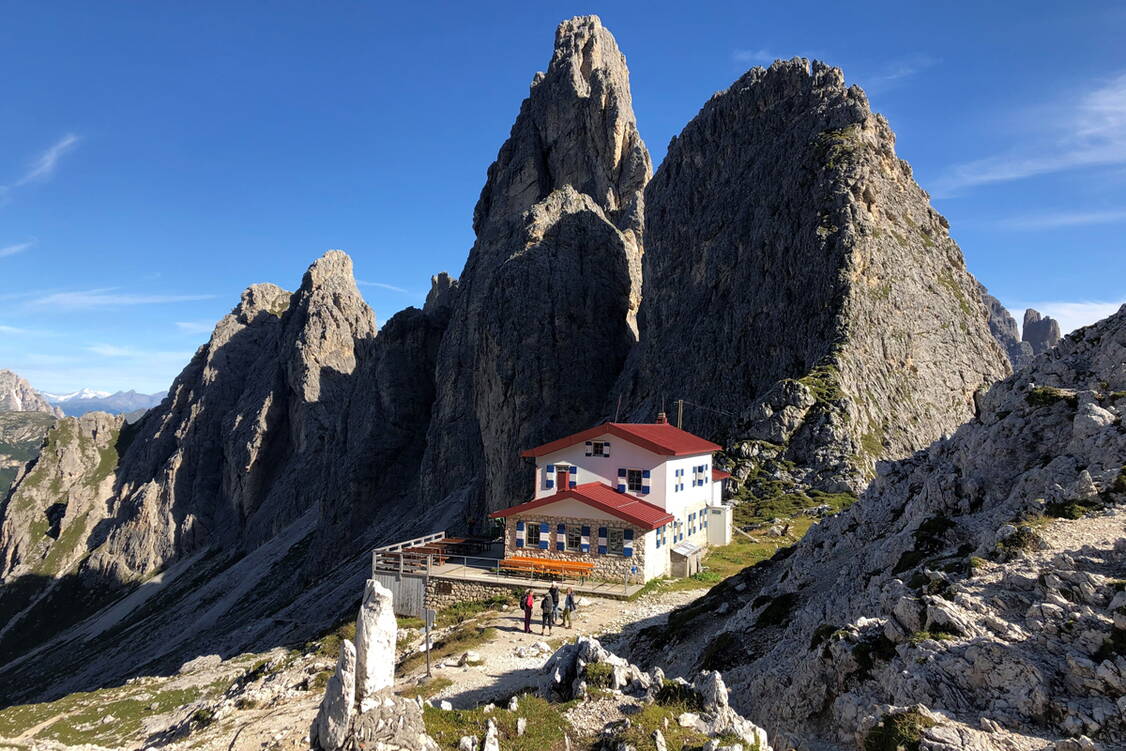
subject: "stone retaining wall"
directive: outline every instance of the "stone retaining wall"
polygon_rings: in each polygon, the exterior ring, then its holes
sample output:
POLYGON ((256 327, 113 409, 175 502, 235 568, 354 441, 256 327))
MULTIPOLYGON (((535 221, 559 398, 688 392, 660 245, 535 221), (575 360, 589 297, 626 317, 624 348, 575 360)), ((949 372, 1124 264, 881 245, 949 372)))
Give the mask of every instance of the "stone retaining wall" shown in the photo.
MULTIPOLYGON (((528 582, 515 582, 507 584, 443 578, 431 576, 427 585, 427 603, 430 608, 439 610, 459 602, 474 601, 483 601, 498 596, 512 596, 515 600, 528 586, 528 582)), ((549 585, 537 581, 538 588, 542 589, 549 585)))

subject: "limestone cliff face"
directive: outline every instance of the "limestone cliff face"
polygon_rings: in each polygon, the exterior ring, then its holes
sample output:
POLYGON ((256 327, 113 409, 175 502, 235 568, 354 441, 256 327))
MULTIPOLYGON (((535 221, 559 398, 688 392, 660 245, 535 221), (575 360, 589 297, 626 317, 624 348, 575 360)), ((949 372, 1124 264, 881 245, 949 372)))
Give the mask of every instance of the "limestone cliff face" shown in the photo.
POLYGON ((17 412, 31 411, 44 412, 61 418, 64 414, 59 408, 50 404, 22 377, 10 370, 0 369, 0 412, 12 411, 17 412))
POLYGON ((1035 354, 1031 345, 1027 342, 1021 340, 1019 327, 1015 320, 1006 308, 994 297, 988 293, 985 287, 979 284, 979 289, 983 301, 989 313, 989 330, 1007 356, 1013 369, 1017 370, 1027 365, 1035 354))
POLYGON ((5 497, 12 482, 28 462, 37 456, 49 429, 55 425, 56 419, 53 414, 42 412, 0 412, 0 500, 5 497))
POLYGON ((106 518, 105 501, 112 496, 114 470, 117 464, 123 417, 94 412, 78 418, 65 418, 49 430, 38 458, 16 478, 15 490, 5 502, 0 519, 0 580, 31 572, 52 576, 65 570, 87 552, 85 543, 96 524, 106 518))
POLYGON ((877 459, 904 456, 973 416, 973 392, 1010 372, 1007 362, 988 331, 986 310, 947 227, 894 149, 894 136, 883 116, 872 113, 861 89, 846 86, 840 69, 796 59, 753 69, 711 100, 670 145, 668 154, 646 192, 645 287, 639 318, 641 344, 620 384, 635 418, 650 419, 660 406, 681 397, 703 408, 687 408, 684 428, 717 438, 757 440, 758 444, 738 448, 748 458, 767 444, 771 456, 804 467, 799 480, 823 487, 862 487, 877 459))
POLYGON ((554 53, 546 73, 537 74, 509 136, 490 169, 473 217, 477 236, 451 304, 450 327, 441 346, 436 374, 437 394, 422 473, 424 498, 431 503, 454 502, 472 516, 522 500, 530 486, 531 473, 517 451, 593 423, 636 337, 634 320, 640 297, 643 191, 650 174, 650 159, 635 126, 625 61, 613 38, 596 17, 580 17, 563 22, 557 30, 554 53))
POLYGON ((1113 317, 1075 333, 979 398, 979 415, 925 451, 887 466, 853 507, 818 524, 797 545, 721 584, 704 598, 670 617, 670 629, 652 629, 638 641, 639 649, 686 675, 708 654, 732 689, 733 705, 766 728, 776 748, 863 748, 866 733, 894 707, 921 703, 963 723, 959 733, 975 741, 919 748, 1042 748, 1058 737, 1086 734, 1115 749, 1126 739, 1126 723, 1117 703, 1126 685, 1126 595, 1119 591, 1126 568, 1126 466, 1126 434, 1121 423, 1126 406, 1126 306, 1113 317), (1031 745, 1008 745, 1001 730, 1033 736, 1031 745))
POLYGON ((1037 355, 1055 346, 1061 340, 1061 331, 1057 321, 1048 316, 1043 316, 1036 310, 1030 308, 1025 310, 1022 332, 1022 341, 1030 346, 1034 354, 1037 355))

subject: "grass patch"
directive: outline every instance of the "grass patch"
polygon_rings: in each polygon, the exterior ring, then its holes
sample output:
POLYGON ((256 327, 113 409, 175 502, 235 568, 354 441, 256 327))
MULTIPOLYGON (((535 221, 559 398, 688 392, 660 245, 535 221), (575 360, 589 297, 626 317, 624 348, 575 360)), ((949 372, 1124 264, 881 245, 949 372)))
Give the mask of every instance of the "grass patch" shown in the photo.
POLYGON ((1097 500, 1093 499, 1071 500, 1048 503, 1044 509, 1045 515, 1049 517, 1076 520, 1082 518, 1102 509, 1103 505, 1097 500))
POLYGON ((442 627, 461 624, 486 612, 498 609, 503 605, 516 606, 518 597, 514 593, 510 595, 494 595, 486 600, 476 601, 467 601, 455 603, 439 611, 436 616, 435 622, 438 627, 442 627))
MULTIPOLYGON (((493 639, 497 633, 496 629, 491 627, 485 628, 478 627, 474 624, 463 624, 439 641, 435 642, 430 653, 432 661, 438 661, 454 655, 459 655, 493 639)), ((401 662, 397 671, 400 675, 406 674, 425 663, 425 653, 419 653, 408 658, 401 662)))
POLYGON ((1069 405, 1073 409, 1077 407, 1077 398, 1076 393, 1057 388, 1044 386, 1046 387, 1036 387, 1030 390, 1026 396, 1026 402, 1030 405, 1036 407, 1041 407, 1050 406, 1059 402, 1064 402, 1069 405))
POLYGON ((611 680, 613 672, 613 668, 610 664, 598 662, 587 665, 584 670, 583 676, 589 688, 609 688, 611 684, 611 680))
POLYGON ((433 677, 415 686, 400 692, 400 695, 407 698, 421 698, 426 699, 435 695, 444 689, 453 685, 453 681, 446 677, 433 677))
POLYGON ((519 708, 515 713, 499 707, 487 714, 482 709, 445 711, 429 706, 424 707, 424 720, 428 734, 445 750, 456 751, 459 739, 463 736, 475 736, 483 740, 488 719, 492 718, 497 725, 500 747, 508 751, 564 751, 567 746, 564 737, 571 729, 564 715, 571 703, 553 704, 535 696, 525 695, 520 698, 519 708), (526 730, 524 736, 518 736, 516 730, 517 720, 520 716, 526 719, 526 730))
POLYGON ((423 619, 412 616, 397 616, 396 619, 398 629, 405 629, 412 628, 415 629, 423 629, 425 626, 423 619))
POLYGON ((342 644, 344 640, 355 641, 356 625, 354 620, 348 620, 340 625, 320 640, 315 649, 316 653, 324 657, 335 660, 339 658, 342 644))
POLYGON ((814 398, 819 402, 824 403, 835 402, 844 399, 844 393, 839 384, 839 372, 834 364, 817 365, 807 374, 797 381, 809 388, 814 398))
POLYGON ((916 646, 926 640, 945 641, 953 641, 957 639, 958 635, 950 632, 938 630, 932 631, 923 630, 912 633, 908 639, 909 643, 916 646))
POLYGON ((1021 525, 1015 533, 997 543, 996 550, 999 555, 1006 560, 1025 552, 1036 550, 1042 544, 1040 539, 1031 526, 1021 525))
POLYGON ((924 731, 937 723, 921 713, 914 710, 909 710, 904 712, 885 716, 879 723, 868 732, 864 742, 864 751, 918 751, 924 731))

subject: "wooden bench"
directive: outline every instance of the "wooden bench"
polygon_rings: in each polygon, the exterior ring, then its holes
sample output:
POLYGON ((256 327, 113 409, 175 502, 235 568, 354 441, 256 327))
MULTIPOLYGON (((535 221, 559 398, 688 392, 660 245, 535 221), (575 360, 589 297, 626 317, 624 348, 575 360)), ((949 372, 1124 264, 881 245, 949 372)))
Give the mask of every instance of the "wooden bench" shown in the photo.
POLYGON ((594 570, 594 562, 547 559, 526 557, 512 557, 498 561, 499 569, 516 573, 524 572, 530 575, 543 574, 557 576, 562 578, 569 574, 583 579, 594 570))

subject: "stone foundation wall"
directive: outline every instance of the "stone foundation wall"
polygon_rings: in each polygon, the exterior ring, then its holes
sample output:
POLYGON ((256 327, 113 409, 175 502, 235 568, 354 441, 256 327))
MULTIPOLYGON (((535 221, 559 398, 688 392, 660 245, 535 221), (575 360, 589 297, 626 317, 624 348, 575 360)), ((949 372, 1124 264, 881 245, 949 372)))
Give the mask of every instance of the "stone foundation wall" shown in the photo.
POLYGON ((505 557, 522 556, 557 560, 588 561, 596 564, 591 578, 622 582, 629 576, 632 583, 641 583, 644 577, 645 544, 643 536, 647 531, 619 521, 612 522, 587 519, 528 514, 511 517, 507 520, 505 538, 505 557), (634 530, 633 555, 629 557, 611 554, 597 555, 598 538, 597 533, 599 526, 604 526, 634 530), (584 553, 577 551, 555 551, 556 526, 560 522, 569 527, 586 525, 591 528, 590 542, 592 552, 584 553), (526 524, 547 521, 551 528, 549 535, 549 547, 546 551, 535 547, 518 548, 515 544, 516 537, 515 524, 516 520, 523 520, 526 524), (637 567, 637 574, 631 574, 631 567, 637 567))
MULTIPOLYGON (((529 586, 527 582, 514 581, 512 585, 441 578, 432 576, 427 585, 427 606, 433 609, 439 610, 459 602, 472 601, 483 601, 498 596, 511 596, 515 600, 529 586)), ((540 590, 548 585, 541 582, 535 582, 540 590)))

